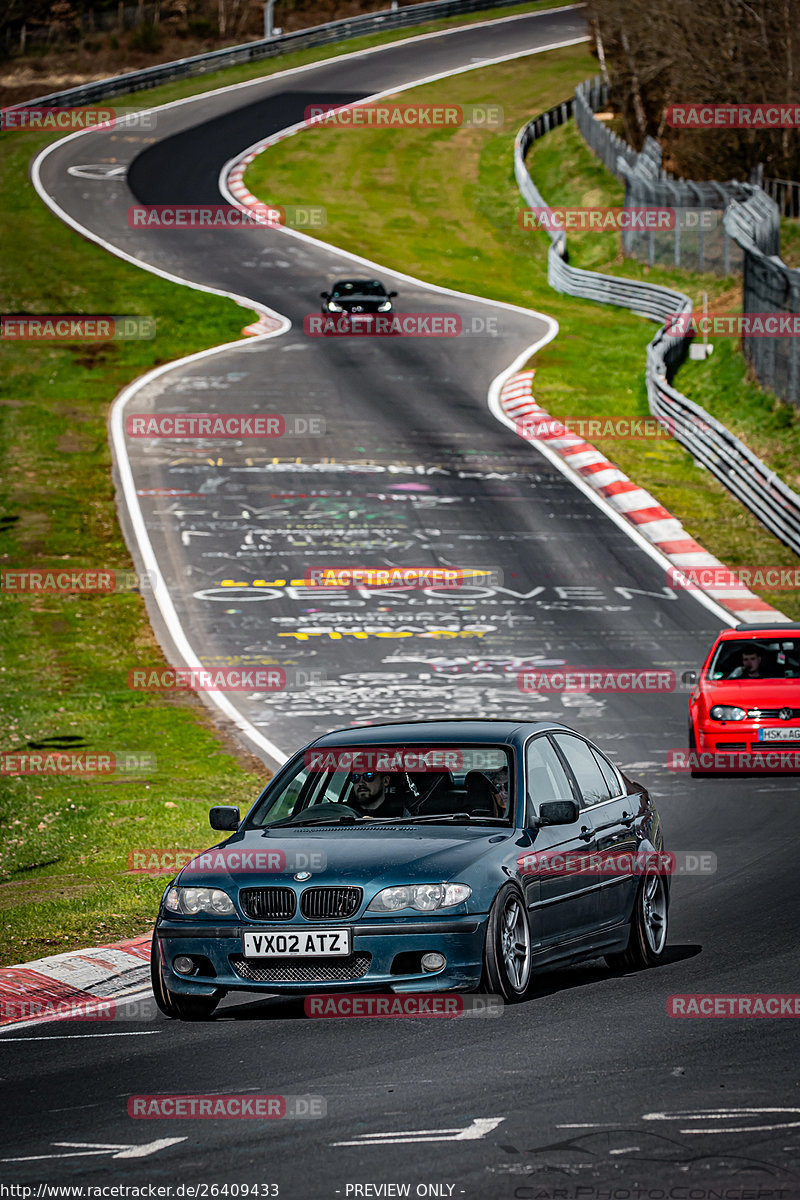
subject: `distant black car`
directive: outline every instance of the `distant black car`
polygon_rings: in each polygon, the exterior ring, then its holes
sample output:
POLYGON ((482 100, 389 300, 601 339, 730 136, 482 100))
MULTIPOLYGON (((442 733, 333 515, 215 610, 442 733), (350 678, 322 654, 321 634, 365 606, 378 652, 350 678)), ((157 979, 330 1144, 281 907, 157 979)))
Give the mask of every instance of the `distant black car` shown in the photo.
POLYGON ((333 284, 330 291, 320 293, 323 300, 321 311, 324 315, 344 313, 363 317, 378 313, 387 314, 393 311, 392 299, 398 294, 394 291, 387 291, 379 280, 339 280, 333 284))

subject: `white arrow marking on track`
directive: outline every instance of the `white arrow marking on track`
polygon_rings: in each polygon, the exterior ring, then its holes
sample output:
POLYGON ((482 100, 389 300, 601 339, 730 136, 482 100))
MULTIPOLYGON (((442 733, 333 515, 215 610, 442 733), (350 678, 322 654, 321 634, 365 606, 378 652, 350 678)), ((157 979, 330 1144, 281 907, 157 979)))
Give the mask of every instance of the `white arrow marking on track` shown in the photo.
MULTIPOLYGON (((697 1112, 685 1111, 675 1113, 655 1112, 642 1115, 644 1120, 701 1121, 727 1121, 770 1114, 800 1115, 800 1109, 793 1107, 766 1107, 762 1108, 720 1109, 697 1112)), ((741 1126, 718 1125, 707 1128, 686 1128, 678 1130, 682 1134, 697 1135, 770 1131, 800 1128, 800 1121, 786 1121, 775 1124, 753 1124, 741 1126)))
POLYGON ((360 1146, 397 1144, 402 1143, 459 1141, 480 1139, 497 1127, 506 1118, 476 1118, 467 1127, 461 1128, 438 1130, 426 1130, 383 1132, 362 1135, 355 1140, 332 1143, 333 1146, 360 1146))
POLYGON ((0 1162, 22 1162, 107 1154, 116 1159, 136 1158, 149 1156, 160 1150, 187 1140, 186 1136, 175 1138, 163 1138, 141 1145, 61 1142, 51 1144, 56 1147, 75 1148, 72 1152, 65 1154, 46 1154, 22 1157, 0 1159, 0 1162))

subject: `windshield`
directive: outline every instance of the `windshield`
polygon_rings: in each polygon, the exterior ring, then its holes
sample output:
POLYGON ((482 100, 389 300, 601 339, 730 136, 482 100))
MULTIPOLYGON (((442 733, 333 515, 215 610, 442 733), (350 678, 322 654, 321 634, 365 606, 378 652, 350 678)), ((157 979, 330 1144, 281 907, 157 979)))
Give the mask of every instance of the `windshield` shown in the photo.
POLYGON ((733 639, 723 641, 719 644, 708 672, 708 680, 749 679, 800 679, 800 638, 758 637, 749 640, 733 639))
POLYGON ((268 790, 254 811, 248 824, 263 827, 276 825, 349 824, 362 821, 491 823, 508 826, 513 812, 513 781, 511 752, 505 747, 450 744, 433 745, 429 742, 424 745, 397 744, 382 746, 320 747, 308 749, 293 762, 292 768, 276 787, 268 790))
POLYGON ((331 296, 335 298, 344 298, 356 296, 386 296, 385 287, 378 281, 340 281, 333 285, 331 296))

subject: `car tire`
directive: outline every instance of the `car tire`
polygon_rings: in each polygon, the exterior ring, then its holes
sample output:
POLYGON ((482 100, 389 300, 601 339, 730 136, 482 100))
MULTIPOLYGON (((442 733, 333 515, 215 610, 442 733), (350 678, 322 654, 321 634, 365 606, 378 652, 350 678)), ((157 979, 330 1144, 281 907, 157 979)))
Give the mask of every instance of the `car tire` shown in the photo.
POLYGON ((183 995, 171 992, 164 983, 162 972, 162 960, 159 941, 154 932, 151 947, 150 969, 152 990, 158 1009, 167 1017, 180 1020, 204 1020, 211 1016, 224 994, 220 989, 210 996, 192 995, 183 995))
POLYGON ((532 940, 523 895, 513 883, 507 883, 499 890, 489 914, 484 951, 482 988, 489 994, 499 995, 508 1003, 524 1001, 530 989, 532 977, 532 940))
POLYGON ((654 874, 643 877, 637 889, 630 929, 628 945, 622 952, 605 956, 606 963, 613 970, 619 972, 636 971, 654 967, 663 962, 667 944, 668 924, 669 892, 663 875, 654 874))

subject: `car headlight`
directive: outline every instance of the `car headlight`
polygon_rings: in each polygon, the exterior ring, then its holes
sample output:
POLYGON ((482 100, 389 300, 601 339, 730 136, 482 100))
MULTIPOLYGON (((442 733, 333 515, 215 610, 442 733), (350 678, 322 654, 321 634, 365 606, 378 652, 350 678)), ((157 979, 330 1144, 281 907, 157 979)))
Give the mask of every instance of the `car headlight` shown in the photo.
POLYGON ((367 911, 391 912, 406 908, 413 908, 419 911, 431 911, 457 905, 467 900, 471 894, 471 888, 467 885, 456 883, 439 883, 388 887, 379 892, 368 905, 367 911))
POLYGON ((342 312, 343 310, 342 306, 339 305, 333 301, 328 301, 327 304, 328 311, 335 312, 342 312))
POLYGON ((745 719, 747 715, 745 710, 737 706, 721 705, 715 705, 710 710, 710 716, 713 720, 724 721, 740 721, 745 719))
POLYGON ((387 300, 379 305, 377 311, 382 312, 390 311, 392 307, 392 304, 390 300, 387 300))
POLYGON ((184 915, 196 915, 200 913, 225 916, 234 914, 235 910, 232 900, 225 891, 215 888, 193 887, 180 887, 172 886, 166 895, 164 905, 167 911, 184 915))

